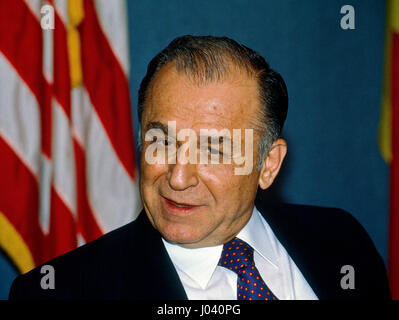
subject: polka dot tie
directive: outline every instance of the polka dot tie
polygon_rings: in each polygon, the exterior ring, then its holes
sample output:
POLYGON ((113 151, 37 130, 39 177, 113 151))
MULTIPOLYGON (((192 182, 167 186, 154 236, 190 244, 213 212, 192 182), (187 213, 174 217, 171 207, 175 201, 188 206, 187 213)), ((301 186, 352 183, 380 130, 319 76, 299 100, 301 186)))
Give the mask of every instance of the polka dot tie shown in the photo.
POLYGON ((224 245, 218 265, 233 271, 238 274, 237 285, 237 300, 278 300, 277 298, 267 286, 261 277, 258 270, 255 266, 253 258, 254 251, 252 247, 244 241, 236 237, 235 237, 224 245))

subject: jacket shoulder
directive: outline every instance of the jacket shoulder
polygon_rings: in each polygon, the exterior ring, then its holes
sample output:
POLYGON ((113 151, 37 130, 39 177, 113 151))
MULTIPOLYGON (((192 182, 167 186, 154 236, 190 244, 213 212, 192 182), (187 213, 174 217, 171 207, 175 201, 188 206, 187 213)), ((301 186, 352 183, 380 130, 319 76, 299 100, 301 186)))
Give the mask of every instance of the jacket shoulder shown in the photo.
POLYGON ((369 298, 375 294, 381 299, 390 299, 390 294, 385 265, 373 242, 364 228, 349 212, 341 209, 316 206, 289 204, 279 204, 267 205, 257 204, 259 210, 270 225, 279 240, 286 248, 290 255, 303 273, 307 273, 306 280, 312 280, 315 288, 321 284, 318 294, 319 298, 330 298, 331 294, 336 299, 352 299, 369 298), (343 276, 341 272, 343 266, 352 266, 356 276, 356 290, 343 290, 340 284, 343 276), (328 293, 326 287, 332 288, 328 293), (321 281, 318 277, 325 277, 321 281))
MULTIPOLYGON (((10 300, 21 299, 75 299, 84 298, 87 293, 85 290, 85 286, 90 279, 101 279, 101 276, 117 272, 119 262, 126 253, 126 248, 128 244, 134 242, 132 238, 140 236, 140 224, 138 217, 136 220, 106 234, 95 240, 80 247, 55 258, 33 269, 25 274, 20 275, 14 280, 10 290, 9 297, 10 300), (48 288, 42 288, 42 281, 46 280, 45 276, 54 276, 54 289, 48 288), (46 266, 50 266, 51 271, 46 266)), ((102 287, 99 282, 98 287, 102 287)))
POLYGON ((270 218, 273 222, 276 220, 275 224, 286 227, 293 226, 301 234, 305 234, 338 241, 347 241, 347 238, 361 240, 370 239, 365 229, 352 214, 340 208, 316 206, 299 204, 294 204, 280 203, 282 204, 264 205, 260 205, 260 211, 266 218, 270 218))

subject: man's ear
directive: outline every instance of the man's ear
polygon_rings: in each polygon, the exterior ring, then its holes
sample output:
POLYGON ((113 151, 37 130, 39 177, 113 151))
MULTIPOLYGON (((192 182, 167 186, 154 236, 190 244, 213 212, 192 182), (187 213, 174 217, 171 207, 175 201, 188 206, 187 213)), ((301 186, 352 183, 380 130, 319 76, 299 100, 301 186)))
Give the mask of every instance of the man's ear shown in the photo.
POLYGON ((287 144, 285 140, 281 139, 277 139, 271 146, 267 155, 263 162, 259 178, 259 186, 264 190, 268 188, 272 184, 278 173, 280 169, 287 152, 287 144))

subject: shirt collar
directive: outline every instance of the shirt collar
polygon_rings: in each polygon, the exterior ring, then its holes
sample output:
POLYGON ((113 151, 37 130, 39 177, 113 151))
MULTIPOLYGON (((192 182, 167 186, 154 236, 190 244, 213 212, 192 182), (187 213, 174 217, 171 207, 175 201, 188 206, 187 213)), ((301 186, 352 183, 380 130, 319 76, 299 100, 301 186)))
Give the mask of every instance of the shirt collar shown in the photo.
MULTIPOLYGON (((171 243, 162 238, 165 247, 172 261, 177 268, 186 274, 202 287, 201 288, 205 289, 215 270, 219 261, 223 245, 199 248, 186 248, 174 243, 171 243)), ((270 235, 270 232, 265 232, 268 226, 260 214, 258 210, 254 207, 251 217, 242 230, 238 233, 237 237, 243 240, 253 247, 256 252, 260 254, 263 258, 277 268, 277 257, 273 248, 273 239, 270 235)))
POLYGON ((238 233, 237 237, 243 240, 249 244, 253 249, 276 268, 278 268, 278 260, 277 255, 275 251, 275 239, 273 235, 272 231, 257 209, 255 206, 250 219, 243 229, 238 233))
POLYGON ((219 261, 223 246, 223 245, 199 248, 186 248, 174 243, 171 243, 162 238, 162 240, 171 259, 175 266, 185 273, 204 289, 205 289, 219 261))

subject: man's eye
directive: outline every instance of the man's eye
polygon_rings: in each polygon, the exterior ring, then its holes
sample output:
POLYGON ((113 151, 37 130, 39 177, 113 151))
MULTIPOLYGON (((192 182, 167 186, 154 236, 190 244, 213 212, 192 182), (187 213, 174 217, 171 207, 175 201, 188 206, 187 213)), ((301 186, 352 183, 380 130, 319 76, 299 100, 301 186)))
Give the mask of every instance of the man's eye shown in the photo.
POLYGON ((159 140, 158 142, 163 145, 167 147, 173 145, 173 141, 170 139, 161 139, 163 140, 159 140))
POLYGON ((213 155, 217 155, 222 154, 220 151, 220 150, 209 147, 207 149, 209 154, 213 155))

